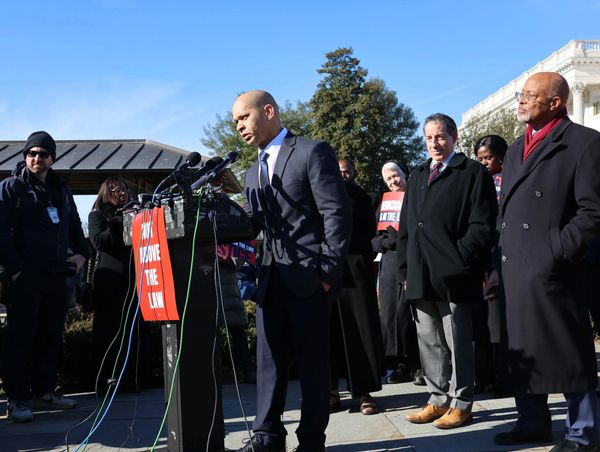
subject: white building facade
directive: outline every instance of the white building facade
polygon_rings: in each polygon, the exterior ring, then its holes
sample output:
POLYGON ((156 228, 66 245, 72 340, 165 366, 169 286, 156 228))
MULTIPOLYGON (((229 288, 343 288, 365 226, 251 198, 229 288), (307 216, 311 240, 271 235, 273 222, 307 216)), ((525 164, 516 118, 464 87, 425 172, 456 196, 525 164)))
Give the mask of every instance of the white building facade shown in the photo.
POLYGON ((558 72, 567 80, 571 91, 568 104, 569 118, 575 122, 600 131, 600 40, 573 40, 536 65, 462 114, 462 122, 463 126, 472 118, 483 114, 492 113, 505 108, 516 109, 517 103, 515 97, 515 93, 521 90, 527 78, 538 72, 558 72))

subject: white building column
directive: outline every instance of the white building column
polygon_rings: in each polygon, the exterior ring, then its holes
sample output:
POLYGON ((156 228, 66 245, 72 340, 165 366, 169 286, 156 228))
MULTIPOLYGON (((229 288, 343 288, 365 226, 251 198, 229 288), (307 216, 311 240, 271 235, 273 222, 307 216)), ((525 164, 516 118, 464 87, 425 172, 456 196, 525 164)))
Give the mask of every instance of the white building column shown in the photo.
POLYGON ((573 97, 573 121, 578 124, 583 125, 584 116, 583 105, 583 92, 585 88, 585 83, 581 82, 577 82, 572 85, 571 89, 573 97))

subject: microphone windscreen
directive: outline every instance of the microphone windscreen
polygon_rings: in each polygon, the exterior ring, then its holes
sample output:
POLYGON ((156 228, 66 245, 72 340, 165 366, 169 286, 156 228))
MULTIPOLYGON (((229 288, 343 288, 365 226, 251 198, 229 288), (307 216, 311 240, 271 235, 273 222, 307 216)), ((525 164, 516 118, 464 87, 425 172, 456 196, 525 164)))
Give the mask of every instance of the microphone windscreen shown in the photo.
POLYGON ((203 169, 204 168, 211 169, 215 167, 219 164, 223 162, 223 158, 221 158, 220 156, 217 156, 213 157, 204 163, 203 169))
POLYGON ((186 161, 190 167, 195 166, 199 163, 201 162, 201 155, 197 152, 191 152, 186 159, 186 161))
POLYGON ((227 158, 228 159, 230 163, 232 163, 236 162, 239 156, 239 153, 235 151, 231 151, 233 152, 228 153, 227 158))

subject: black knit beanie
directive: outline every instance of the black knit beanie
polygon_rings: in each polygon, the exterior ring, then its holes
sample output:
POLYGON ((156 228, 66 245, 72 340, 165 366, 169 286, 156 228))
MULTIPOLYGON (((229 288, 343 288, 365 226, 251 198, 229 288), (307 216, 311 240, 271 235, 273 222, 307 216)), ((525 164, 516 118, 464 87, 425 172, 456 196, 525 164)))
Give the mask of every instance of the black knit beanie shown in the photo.
POLYGON ((24 158, 29 150, 34 147, 40 147, 50 153, 53 163, 56 158, 56 145, 55 141, 47 132, 43 131, 38 131, 32 133, 28 138, 24 148, 23 147, 23 152, 24 158))

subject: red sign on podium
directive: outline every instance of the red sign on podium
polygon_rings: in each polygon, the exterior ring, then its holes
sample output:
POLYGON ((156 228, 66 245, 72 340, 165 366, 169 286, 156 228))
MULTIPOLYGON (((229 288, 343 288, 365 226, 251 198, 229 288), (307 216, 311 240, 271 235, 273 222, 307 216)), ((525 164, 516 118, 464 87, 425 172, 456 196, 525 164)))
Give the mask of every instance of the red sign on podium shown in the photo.
POLYGON ((180 320, 177 309, 173 276, 167 241, 164 217, 164 207, 145 210, 134 217, 132 225, 132 244, 134 252, 136 275, 136 281, 141 310, 144 320, 151 321, 180 320))
POLYGON ((385 192, 383 196, 380 207, 378 222, 378 230, 385 230, 391 225, 395 230, 399 230, 400 213, 403 200, 404 192, 385 192))

